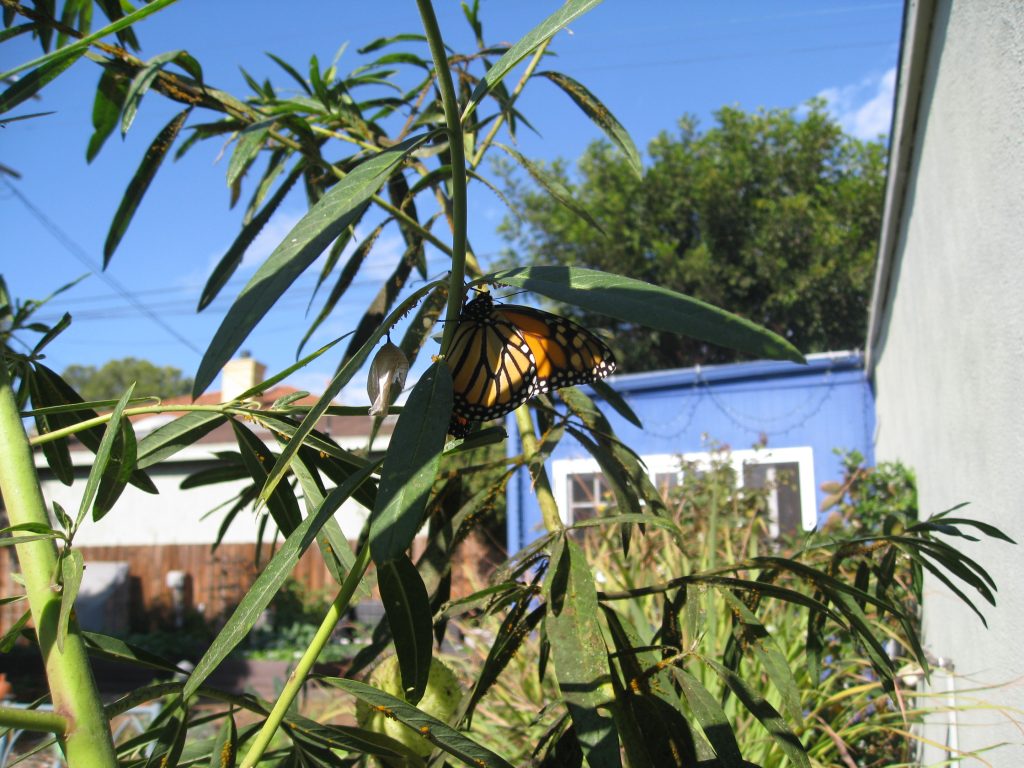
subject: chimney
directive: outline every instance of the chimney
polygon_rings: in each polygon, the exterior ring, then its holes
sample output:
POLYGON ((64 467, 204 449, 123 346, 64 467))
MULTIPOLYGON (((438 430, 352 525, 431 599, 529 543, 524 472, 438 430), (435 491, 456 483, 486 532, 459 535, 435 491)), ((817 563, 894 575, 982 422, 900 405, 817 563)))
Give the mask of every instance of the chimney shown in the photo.
POLYGON ((235 399, 244 392, 262 383, 266 367, 251 357, 249 352, 242 352, 240 356, 227 362, 222 371, 221 402, 229 402, 235 399))

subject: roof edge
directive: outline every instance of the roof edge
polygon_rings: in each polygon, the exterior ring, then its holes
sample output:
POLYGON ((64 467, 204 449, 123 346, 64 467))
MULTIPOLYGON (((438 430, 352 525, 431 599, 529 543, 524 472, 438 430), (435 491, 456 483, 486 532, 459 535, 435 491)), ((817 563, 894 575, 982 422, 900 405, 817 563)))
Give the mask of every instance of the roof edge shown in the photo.
POLYGON ((937 0, 909 0, 905 6, 895 101, 890 136, 890 150, 881 229, 870 305, 866 342, 865 371, 870 378, 877 362, 877 350, 888 315, 897 249, 900 237, 908 181, 917 138, 920 107, 931 44, 937 0))
POLYGON ((783 378, 813 375, 826 371, 859 370, 864 368, 864 356, 859 350, 815 353, 806 356, 807 363, 803 365, 787 361, 762 360, 714 365, 615 375, 606 381, 620 393, 645 391, 683 385, 698 382, 719 382, 771 378, 783 378))

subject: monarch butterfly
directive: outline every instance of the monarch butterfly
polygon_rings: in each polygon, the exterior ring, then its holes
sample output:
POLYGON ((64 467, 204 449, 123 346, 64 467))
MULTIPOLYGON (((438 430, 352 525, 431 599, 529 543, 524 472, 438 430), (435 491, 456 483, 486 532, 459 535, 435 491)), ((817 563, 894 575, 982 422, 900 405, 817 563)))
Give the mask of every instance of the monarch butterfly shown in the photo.
POLYGON ((564 318, 533 308, 511 305, 495 306, 489 294, 483 294, 463 306, 447 360, 452 372, 454 389, 453 415, 449 431, 459 438, 469 432, 470 422, 491 420, 505 415, 536 395, 567 386, 592 382, 614 372, 616 364, 611 350, 591 332, 564 318))

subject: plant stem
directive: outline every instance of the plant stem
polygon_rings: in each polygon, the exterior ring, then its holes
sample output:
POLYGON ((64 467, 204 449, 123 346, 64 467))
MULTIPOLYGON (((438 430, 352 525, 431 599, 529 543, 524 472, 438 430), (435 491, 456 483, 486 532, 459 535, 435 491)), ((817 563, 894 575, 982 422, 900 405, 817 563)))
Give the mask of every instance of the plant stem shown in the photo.
POLYGON ((514 411, 526 461, 534 483, 534 491, 541 510, 542 518, 546 531, 553 533, 562 531, 564 528, 543 462, 534 461, 539 451, 539 445, 534 432, 534 427, 528 406, 524 404, 514 411))
MULTIPOLYGON (((57 646, 61 596, 54 588, 53 575, 59 571, 57 550, 53 539, 42 539, 15 545, 44 665, 55 713, 65 719, 67 728, 57 735, 69 764, 83 768, 105 768, 118 765, 112 738, 76 619, 72 613, 62 653, 57 646)), ((29 523, 50 525, 27 436, 22 425, 5 360, 0 359, 0 486, 10 523, 14 525, 29 523)))
POLYGON ((54 712, 16 707, 0 707, 0 726, 7 728, 36 732, 51 733, 60 735, 68 731, 68 722, 66 718, 54 712))
MULTIPOLYGON (((69 426, 40 434, 29 440, 30 445, 34 447, 60 439, 91 428, 105 424, 110 420, 112 414, 106 413, 74 424, 69 426)), ((236 413, 241 412, 236 408, 227 408, 223 405, 204 406, 200 405, 160 405, 129 408, 125 408, 123 412, 124 417, 143 414, 191 411, 204 411, 211 412, 236 413)))
MULTIPOLYGON (((551 43, 553 38, 549 38, 538 47, 518 82, 509 95, 508 104, 510 110, 516 99, 542 59, 547 48, 551 43)), ((475 169, 482 161, 483 157, 505 120, 505 113, 500 113, 493 121, 487 135, 480 144, 471 162, 471 166, 475 169)))
POLYGON ((368 545, 364 545, 310 644, 291 673, 281 693, 263 726, 240 764, 242 768, 253 768, 261 759, 295 698, 301 689, 316 660, 329 640, 334 629, 347 610, 352 597, 370 562, 370 550, 368 545))
POLYGON ((452 172, 451 188, 453 241, 451 254, 452 264, 446 318, 441 347, 442 354, 447 353, 457 326, 457 320, 461 311, 466 257, 467 233, 467 185, 466 162, 461 119, 444 45, 433 8, 430 0, 416 0, 434 63, 434 67, 446 119, 452 172))

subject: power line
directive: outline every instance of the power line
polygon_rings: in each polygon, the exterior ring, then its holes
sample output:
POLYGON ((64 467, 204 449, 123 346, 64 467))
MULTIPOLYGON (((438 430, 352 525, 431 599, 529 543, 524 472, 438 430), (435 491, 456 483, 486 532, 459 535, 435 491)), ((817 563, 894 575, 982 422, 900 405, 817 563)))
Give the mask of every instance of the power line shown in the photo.
POLYGON ((40 223, 67 251, 133 306, 138 311, 196 354, 202 356, 203 352, 189 339, 181 334, 151 310, 111 275, 107 273, 69 236, 28 199, 24 194, 5 178, 4 183, 11 192, 40 223))
POLYGON ((876 40, 874 41, 859 41, 846 44, 799 47, 784 49, 765 50, 737 53, 731 53, 641 62, 627 62, 611 65, 582 66, 573 68, 578 71, 588 71, 636 69, 706 63, 731 60, 760 59, 775 56, 801 55, 842 50, 885 47, 896 45, 896 40, 876 40))

